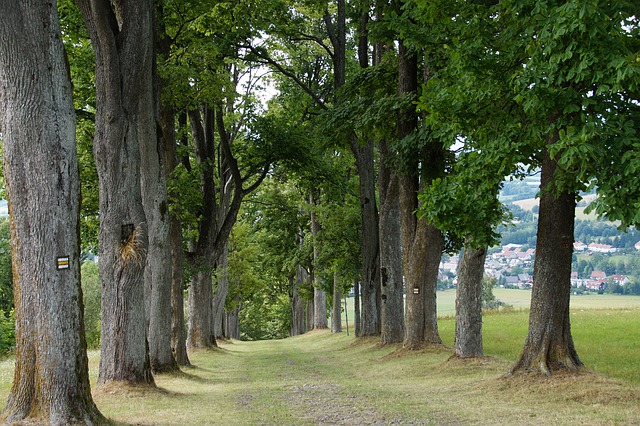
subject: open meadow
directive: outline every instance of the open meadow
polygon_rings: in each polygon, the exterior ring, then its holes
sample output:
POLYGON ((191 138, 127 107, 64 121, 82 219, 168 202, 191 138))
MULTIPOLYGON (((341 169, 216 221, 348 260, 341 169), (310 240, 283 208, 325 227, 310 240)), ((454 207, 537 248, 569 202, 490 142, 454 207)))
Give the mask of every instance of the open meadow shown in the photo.
MULTIPOLYGON (((640 297, 582 296, 573 298, 572 329, 577 350, 587 368, 578 375, 557 375, 551 378, 532 376, 503 377, 521 350, 527 330, 527 291, 497 291, 496 297, 517 307, 514 311, 489 314, 484 317, 484 339, 486 358, 464 361, 451 359, 455 320, 451 315, 443 315, 438 322, 444 345, 417 351, 405 351, 399 345, 379 346, 377 339, 355 339, 352 333, 331 334, 327 331, 315 331, 290 339, 253 342, 223 342, 220 349, 190 353, 193 367, 185 368, 179 374, 155 376, 158 389, 136 388, 95 388, 99 352, 91 351, 89 356, 94 398, 101 411, 116 424, 164 425, 243 424, 402 424, 563 425, 640 424, 640 297)), ((0 401, 6 401, 13 376, 13 359, 6 359, 0 363, 0 401)), ((437 293, 442 306, 452 303, 454 291, 437 293)))

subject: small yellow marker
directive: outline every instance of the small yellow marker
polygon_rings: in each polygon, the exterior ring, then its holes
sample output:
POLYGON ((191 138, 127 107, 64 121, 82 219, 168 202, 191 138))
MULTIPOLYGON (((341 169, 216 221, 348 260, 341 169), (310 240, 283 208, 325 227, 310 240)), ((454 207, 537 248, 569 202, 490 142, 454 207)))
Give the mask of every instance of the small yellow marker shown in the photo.
POLYGON ((65 256, 61 257, 58 257, 57 260, 57 269, 60 270, 64 269, 68 269, 70 265, 69 260, 69 256, 65 256))

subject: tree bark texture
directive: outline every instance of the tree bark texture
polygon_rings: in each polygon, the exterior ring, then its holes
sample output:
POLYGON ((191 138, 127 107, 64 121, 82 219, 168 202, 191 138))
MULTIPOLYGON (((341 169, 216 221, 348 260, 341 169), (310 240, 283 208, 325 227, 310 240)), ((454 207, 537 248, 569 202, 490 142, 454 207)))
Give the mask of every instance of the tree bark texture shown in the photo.
POLYGON ((378 301, 380 290, 380 279, 379 266, 380 262, 379 251, 379 222, 375 192, 375 182, 373 152, 373 141, 369 140, 365 145, 361 146, 359 140, 351 141, 351 149, 354 154, 359 177, 359 192, 362 227, 360 244, 362 256, 361 286, 362 292, 362 306, 359 336, 371 336, 380 334, 380 312, 378 301))
POLYGON ((398 189, 399 179, 389 168, 388 163, 391 155, 387 145, 387 141, 383 139, 380 143, 379 187, 380 201, 380 217, 379 226, 380 248, 380 278, 382 294, 381 299, 381 343, 386 344, 402 342, 405 336, 403 284, 402 255, 402 245, 398 189))
POLYGON ((484 357, 482 337, 482 291, 486 253, 486 248, 474 249, 470 247, 465 247, 458 269, 458 282, 456 296, 456 327, 454 347, 455 355, 461 358, 484 357))
MULTIPOLYGON (((534 279, 532 291, 528 334, 521 355, 511 371, 512 373, 523 370, 533 370, 549 375, 558 370, 576 370, 583 365, 576 352, 571 333, 569 307, 571 289, 570 278, 574 235, 575 193, 556 193, 554 181, 554 175, 558 165, 545 149, 542 165, 540 207, 537 235, 536 254, 534 264, 534 279)), ((558 136, 557 131, 549 136, 548 143, 557 142, 558 136)))
POLYGON ((16 342, 14 378, 6 407, 0 416, 1 423, 23 422, 57 425, 98 423, 104 420, 92 399, 89 382, 80 275, 79 205, 80 195, 75 139, 75 119, 70 78, 65 62, 55 1, 7 1, 0 2, 0 104, 4 162, 4 181, 9 203, 15 312, 16 342))
POLYGON ((192 348, 216 346, 216 342, 212 340, 212 314, 211 310, 212 292, 212 278, 211 269, 206 266, 195 270, 194 269, 191 283, 188 294, 188 306, 189 312, 187 342, 187 346, 192 348))
POLYGON ((215 339, 224 337, 223 332, 223 324, 222 324, 225 311, 225 303, 227 296, 229 287, 228 268, 228 241, 218 262, 218 266, 216 269, 216 279, 217 285, 214 291, 212 305, 213 331, 215 339))
POLYGON ((114 381, 154 384, 147 348, 144 302, 144 272, 148 248, 147 221, 143 207, 140 181, 142 139, 155 135, 157 122, 152 103, 154 50, 153 45, 153 3, 149 0, 142 0, 138 2, 77 0, 91 38, 96 62, 96 127, 94 141, 94 154, 98 173, 101 217, 99 242, 100 252, 99 270, 102 288, 102 318, 101 355, 98 379, 99 384, 114 381))
MULTIPOLYGON (((423 343, 441 343, 437 326, 436 294, 438 269, 443 245, 443 238, 441 232, 421 219, 417 218, 414 212, 418 206, 417 196, 420 187, 430 183, 430 175, 437 173, 440 166, 436 147, 429 147, 424 155, 419 148, 414 148, 415 156, 403 159, 407 162, 406 170, 399 176, 399 201, 402 235, 403 271, 407 288, 405 333, 404 346, 410 348, 420 347, 423 343)), ((401 96, 409 94, 417 95, 418 79, 417 74, 418 62, 415 54, 411 54, 404 45, 400 42, 398 57, 398 77, 399 81, 398 92, 401 96)), ((417 130, 418 122, 415 106, 411 105, 398 113, 397 136, 400 140, 417 130)))
POLYGON ((333 292, 332 307, 331 330, 332 333, 337 333, 342 332, 342 323, 341 319, 342 303, 342 296, 338 280, 338 274, 334 272, 333 292))
MULTIPOLYGON (((152 111, 155 126, 146 128, 146 134, 142 134, 140 139, 141 177, 142 198, 149 234, 149 243, 145 276, 145 298, 147 302, 145 308, 148 321, 148 338, 150 362, 153 372, 165 372, 176 371, 178 367, 171 348, 171 320, 172 316, 171 305, 172 254, 171 239, 171 218, 169 212, 167 187, 168 165, 166 154, 166 143, 175 143, 175 137, 165 138, 160 115, 160 93, 162 85, 156 70, 154 53, 152 57, 152 90, 145 94, 145 98, 139 100, 142 106, 152 111)), ((156 46, 155 39, 152 46, 156 46)))
MULTIPOLYGON (((170 236, 171 258, 171 292, 170 296, 171 308, 171 350, 177 365, 186 366, 190 365, 186 348, 186 339, 184 309, 184 273, 183 266, 184 258, 182 244, 182 224, 177 217, 170 215, 170 236)), ((161 107, 161 123, 164 140, 165 155, 168 173, 172 172, 178 164, 176 149, 177 140, 175 130, 175 112, 172 108, 161 107)))
MULTIPOLYGON (((169 214, 169 225, 170 267, 171 274, 170 281, 170 307, 171 311, 170 332, 170 349, 177 365, 186 366, 190 365, 186 348, 186 340, 184 310, 184 276, 183 265, 184 257, 182 247, 182 225, 179 219, 173 215, 169 214)), ((162 134, 166 172, 167 177, 174 171, 178 163, 176 146, 177 142, 176 131, 176 116, 175 109, 160 101, 160 122, 162 134)), ((155 2, 156 10, 157 29, 155 42, 157 47, 158 55, 165 60, 169 58, 171 51, 171 39, 166 32, 163 2, 155 2)), ((162 92, 166 82, 158 76, 160 91, 162 92)), ((178 194, 171 194, 174 198, 178 194)))
POLYGON ((312 297, 308 302, 307 300, 305 313, 306 331, 310 331, 314 329, 314 301, 312 297))
MULTIPOLYGON (((322 282, 319 276, 313 269, 311 274, 314 292, 314 298, 313 329, 324 329, 328 328, 326 293, 322 288, 322 282)), ((318 258, 320 249, 317 244, 317 235, 320 231, 320 226, 316 219, 315 212, 311 211, 311 229, 314 243, 313 246, 314 269, 318 258)), ((310 205, 314 205, 313 197, 310 197, 310 205)))
POLYGON ((291 337, 305 333, 304 308, 304 303, 299 293, 299 288, 307 279, 307 272, 302 266, 298 265, 296 269, 296 274, 292 284, 292 298, 291 300, 292 316, 291 337))
POLYGON ((354 282, 354 333, 356 337, 360 337, 362 335, 361 314, 361 299, 360 295, 361 289, 360 282, 356 280, 354 282))

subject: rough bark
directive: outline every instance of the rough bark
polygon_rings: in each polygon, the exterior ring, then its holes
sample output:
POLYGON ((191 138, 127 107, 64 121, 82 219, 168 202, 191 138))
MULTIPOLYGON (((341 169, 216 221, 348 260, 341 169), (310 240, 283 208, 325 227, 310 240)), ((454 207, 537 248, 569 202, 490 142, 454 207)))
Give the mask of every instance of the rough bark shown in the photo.
POLYGON ((228 273, 228 241, 222 255, 218 261, 218 266, 216 270, 216 278, 217 285, 213 295, 212 308, 213 328, 214 338, 220 338, 224 337, 223 328, 223 319, 225 312, 224 307, 229 288, 228 273))
POLYGON ((147 348, 144 305, 144 271, 148 247, 147 221, 143 207, 140 180, 141 161, 140 157, 141 139, 156 134, 156 117, 152 109, 153 73, 153 3, 149 0, 134 2, 77 0, 90 35, 96 60, 96 128, 94 140, 94 155, 98 172, 101 222, 99 239, 100 257, 99 267, 102 290, 102 317, 101 354, 98 383, 103 384, 110 381, 124 381, 153 384, 147 348))
POLYGON ((145 276, 145 286, 146 312, 148 323, 148 335, 150 363, 154 372, 165 372, 176 371, 178 367, 171 349, 171 320, 172 316, 171 305, 172 254, 171 239, 171 218, 169 214, 167 186, 168 166, 166 155, 166 143, 175 143, 175 137, 165 138, 161 120, 159 95, 162 84, 156 72, 155 54, 152 63, 154 88, 145 100, 145 107, 154 112, 155 128, 147 128, 147 134, 141 136, 141 184, 143 205, 149 231, 149 243, 145 276))
MULTIPOLYGON (((427 147, 424 154, 417 148, 413 149, 416 155, 412 158, 405 158, 406 168, 399 177, 399 201, 402 235, 403 271, 407 288, 405 333, 404 346, 410 348, 420 347, 423 343, 441 343, 437 326, 436 294, 438 270, 443 242, 442 234, 438 230, 423 219, 418 219, 414 213, 418 205, 417 195, 420 187, 429 184, 433 174, 437 173, 440 167, 440 150, 436 147, 427 147)), ((401 96, 409 94, 417 95, 417 58, 400 42, 398 57, 398 92, 401 96)), ((398 113, 397 136, 400 140, 409 135, 417 129, 418 121, 414 106, 410 105, 405 110, 398 113)))
POLYGON ((380 279, 382 292, 381 317, 381 343, 386 344, 402 342, 405 336, 402 258, 402 246, 398 192, 398 178, 390 169, 387 164, 391 155, 388 150, 387 141, 383 139, 380 143, 379 187, 380 201, 380 220, 379 225, 380 247, 380 279))
MULTIPOLYGON (((322 288, 322 283, 321 279, 314 269, 312 269, 311 276, 314 291, 313 302, 314 311, 313 314, 313 329, 324 329, 328 328, 326 293, 322 288)), ((315 212, 311 211, 311 229, 314 243, 313 248, 314 267, 319 257, 319 249, 317 242, 317 235, 320 231, 320 226, 316 219, 315 212)), ((314 205, 313 197, 310 197, 310 204, 314 205)))
POLYGON ((189 322, 188 320, 187 346, 193 348, 215 346, 216 342, 212 340, 212 314, 211 310, 212 292, 212 280, 211 269, 206 266, 195 270, 192 279, 188 294, 189 322))
MULTIPOLYGON (((171 350, 177 364, 183 366, 190 365, 186 348, 186 340, 184 310, 184 277, 183 264, 184 258, 182 246, 182 225, 178 217, 170 214, 169 219, 169 242, 171 253, 171 285, 171 323, 171 350)), ((169 176, 178 165, 177 152, 176 148, 177 140, 175 129, 176 121, 176 114, 174 109, 161 101, 160 110, 160 123, 162 130, 163 143, 165 158, 166 172, 169 176)), ((157 29, 156 36, 156 42, 158 53, 165 60, 169 57, 171 49, 171 39, 166 33, 166 28, 164 24, 164 11, 162 2, 156 2, 157 29)), ((160 79, 160 93, 166 82, 160 79)), ((185 123, 180 123, 182 128, 186 127, 185 123)), ((178 194, 170 194, 174 197, 178 194)))
POLYGON ((342 323, 341 319, 342 303, 342 297, 338 280, 338 274, 334 272, 333 292, 332 307, 331 328, 331 332, 334 333, 342 332, 342 323))
POLYGON ((300 297, 298 289, 306 280, 307 272, 302 266, 298 265, 295 277, 292 283, 292 298, 291 302, 292 312, 291 336, 303 334, 305 330, 304 323, 304 303, 300 297))
POLYGON ((456 356, 461 358, 484 357, 482 337, 482 291, 486 253, 486 248, 474 249, 470 247, 465 247, 458 269, 458 280, 456 298, 456 326, 454 350, 456 356))
MULTIPOLYGON (((186 348, 186 341, 184 307, 184 281, 182 237, 182 226, 180 220, 176 217, 170 214, 170 236, 171 258, 171 292, 170 296, 171 308, 171 350, 177 365, 186 366, 190 365, 186 348)), ((164 106, 161 110, 161 123, 164 140, 165 154, 167 168, 169 173, 174 170, 178 163, 176 148, 177 139, 175 132, 175 112, 170 108, 164 106)))
MULTIPOLYGON (((575 202, 575 194, 566 192, 559 193, 555 188, 554 177, 557 166, 556 160, 550 158, 549 153, 545 150, 542 165, 540 205, 537 237, 536 254, 534 264, 534 279, 532 291, 528 334, 521 355, 510 372, 533 370, 549 375, 558 370, 574 371, 583 365, 576 352, 571 333, 569 307, 571 288, 570 280, 574 233, 575 202)), ((549 144, 558 140, 557 130, 548 137, 549 144)))
POLYGON ((4 180, 10 211, 16 338, 14 378, 7 405, 0 417, 0 423, 26 422, 56 425, 98 423, 104 420, 92 400, 88 374, 80 276, 79 206, 80 194, 75 139, 75 119, 70 78, 65 62, 55 1, 2 1, 0 5, 0 104, 4 162, 4 180), (61 255, 67 257, 66 267, 59 268, 61 255))
POLYGON ((306 306, 305 317, 306 327, 306 331, 310 331, 314 329, 314 301, 312 297, 311 299, 307 301, 306 306))
POLYGON ((360 140, 353 140, 351 144, 351 149, 355 156, 359 179, 359 190, 361 219, 362 227, 360 244, 362 259, 361 281, 362 297, 362 306, 360 328, 358 336, 367 336, 378 335, 380 331, 378 296, 380 290, 379 247, 379 235, 378 230, 379 222, 375 192, 375 182, 373 152, 373 143, 370 139, 364 145, 360 145, 360 140))
MULTIPOLYGON (((359 180, 359 188, 360 208, 362 228, 360 242, 362 261, 361 273, 362 291, 362 311, 361 332, 357 336, 371 336, 380 334, 380 311, 379 307, 380 289, 379 263, 378 218, 377 205, 375 201, 375 183, 373 141, 369 139, 363 142, 354 135, 350 141, 350 147, 355 159, 359 180)), ((336 96, 336 101, 339 102, 337 94, 346 81, 346 8, 344 0, 338 0, 337 5, 337 11, 335 25, 330 15, 325 11, 325 22, 330 40, 334 49, 333 59, 334 77, 334 85, 336 96)), ((367 60, 361 60, 368 55, 366 47, 359 49, 359 54, 361 66, 367 66, 367 60)))

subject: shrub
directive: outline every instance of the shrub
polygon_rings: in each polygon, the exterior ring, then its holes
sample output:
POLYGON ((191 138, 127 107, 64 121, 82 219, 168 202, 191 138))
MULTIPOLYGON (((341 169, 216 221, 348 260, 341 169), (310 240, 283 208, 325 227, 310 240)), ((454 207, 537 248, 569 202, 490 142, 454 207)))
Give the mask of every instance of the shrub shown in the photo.
POLYGON ((0 310, 0 355, 5 354, 11 351, 15 346, 15 327, 14 312, 12 309, 7 315, 4 311, 0 310))

